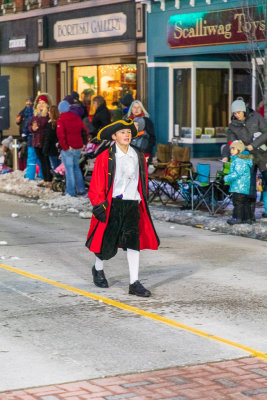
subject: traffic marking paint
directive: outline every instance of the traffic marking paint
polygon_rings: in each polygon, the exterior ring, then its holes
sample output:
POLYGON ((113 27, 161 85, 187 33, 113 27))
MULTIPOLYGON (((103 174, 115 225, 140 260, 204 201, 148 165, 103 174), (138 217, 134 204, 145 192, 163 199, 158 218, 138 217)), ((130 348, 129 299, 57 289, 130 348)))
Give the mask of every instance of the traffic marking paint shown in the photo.
POLYGON ((127 304, 123 303, 91 293, 50 279, 44 277, 29 273, 25 271, 12 267, 0 263, 0 268, 4 269, 11 272, 39 281, 44 282, 53 286, 64 289, 66 290, 94 300, 102 302, 105 304, 124 310, 131 312, 164 324, 180 329, 187 331, 196 335, 222 343, 223 343, 242 350, 248 353, 253 357, 258 358, 262 360, 267 361, 267 353, 262 352, 257 350, 232 341, 206 332, 186 325, 165 317, 131 306, 127 304))

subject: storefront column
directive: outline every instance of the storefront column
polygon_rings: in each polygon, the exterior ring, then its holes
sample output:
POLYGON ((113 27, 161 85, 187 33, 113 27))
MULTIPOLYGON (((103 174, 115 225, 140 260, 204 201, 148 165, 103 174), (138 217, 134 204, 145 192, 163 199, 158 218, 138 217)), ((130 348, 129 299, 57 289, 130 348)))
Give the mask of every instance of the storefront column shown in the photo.
POLYGON ((194 65, 191 70, 192 77, 191 90, 191 116, 192 136, 193 144, 196 140, 196 109, 197 105, 196 104, 196 68, 194 65))
POLYGON ((145 108, 149 107, 148 106, 147 95, 147 73, 146 58, 144 57, 139 57, 137 60, 137 95, 139 100, 144 104, 145 108))
POLYGON ((47 92, 51 95, 53 103, 54 104, 56 103, 57 95, 56 91, 57 87, 56 80, 56 64, 47 64, 47 92))
POLYGON ((46 67, 46 63, 41 63, 40 66, 40 88, 41 92, 47 92, 47 82, 46 67))
POLYGON ((61 99, 63 99, 68 93, 68 71, 67 62, 61 62, 60 65, 60 89, 61 99))

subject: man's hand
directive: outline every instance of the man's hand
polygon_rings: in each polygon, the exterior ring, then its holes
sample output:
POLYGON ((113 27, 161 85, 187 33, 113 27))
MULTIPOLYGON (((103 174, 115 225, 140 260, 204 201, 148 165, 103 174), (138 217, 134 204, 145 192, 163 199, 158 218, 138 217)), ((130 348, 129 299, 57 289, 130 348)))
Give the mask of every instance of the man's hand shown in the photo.
POLYGON ((252 151, 254 149, 252 145, 248 145, 247 148, 247 150, 252 151))

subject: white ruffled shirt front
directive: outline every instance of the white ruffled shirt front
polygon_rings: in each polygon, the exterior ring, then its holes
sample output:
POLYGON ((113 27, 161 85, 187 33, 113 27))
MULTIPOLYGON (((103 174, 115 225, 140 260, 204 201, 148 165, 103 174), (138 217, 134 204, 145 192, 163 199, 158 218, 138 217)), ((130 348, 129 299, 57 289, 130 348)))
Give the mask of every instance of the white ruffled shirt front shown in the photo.
POLYGON ((140 195, 138 191, 139 172, 139 168, 138 157, 134 149, 130 145, 126 154, 116 144, 116 151, 115 155, 116 159, 116 168, 113 189, 113 193, 112 197, 114 198, 122 195, 122 200, 135 200, 140 201, 141 199, 140 195))

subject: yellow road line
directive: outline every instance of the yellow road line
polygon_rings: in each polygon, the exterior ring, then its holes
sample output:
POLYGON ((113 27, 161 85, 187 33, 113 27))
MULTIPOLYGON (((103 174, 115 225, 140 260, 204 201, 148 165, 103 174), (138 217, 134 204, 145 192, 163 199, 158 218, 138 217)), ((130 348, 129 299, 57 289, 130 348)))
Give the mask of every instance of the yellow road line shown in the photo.
POLYGON ((64 284, 57 282, 47 278, 29 273, 19 269, 4 265, 5 264, 0 264, 0 268, 10 271, 29 278, 47 283, 56 287, 61 288, 66 290, 94 300, 100 301, 108 305, 137 314, 164 324, 187 331, 196 335, 229 345, 233 347, 238 348, 248 353, 253 357, 258 358, 262 360, 267 361, 267 353, 262 352, 254 349, 226 339, 208 333, 194 328, 170 319, 147 311, 107 298, 102 297, 95 294, 64 284))

